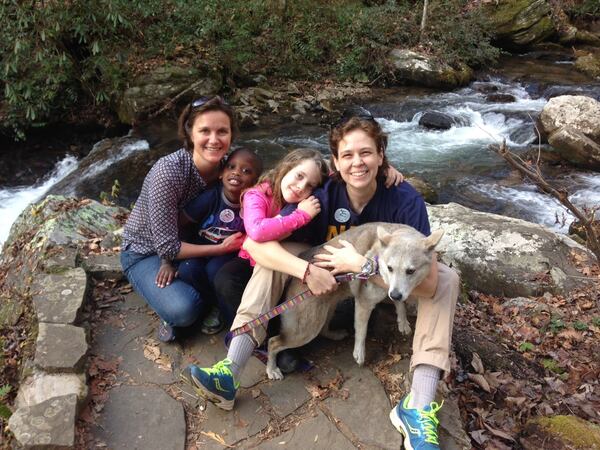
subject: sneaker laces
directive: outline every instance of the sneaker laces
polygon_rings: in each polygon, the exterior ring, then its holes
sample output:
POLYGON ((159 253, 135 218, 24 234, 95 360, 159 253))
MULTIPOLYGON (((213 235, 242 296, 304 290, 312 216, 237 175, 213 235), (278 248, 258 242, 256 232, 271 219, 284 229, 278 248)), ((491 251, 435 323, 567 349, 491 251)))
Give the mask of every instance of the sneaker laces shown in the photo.
POLYGON ((418 410, 419 414, 419 421, 422 425, 424 430, 425 436, 425 441, 432 444, 439 445, 437 431, 439 421, 436 416, 437 411, 439 411, 443 405, 443 400, 442 403, 432 402, 429 406, 429 410, 422 409, 418 410))
POLYGON ((218 362, 210 368, 203 369, 209 375, 218 375, 233 376, 230 368, 229 367, 231 364, 231 360, 227 358, 218 362))

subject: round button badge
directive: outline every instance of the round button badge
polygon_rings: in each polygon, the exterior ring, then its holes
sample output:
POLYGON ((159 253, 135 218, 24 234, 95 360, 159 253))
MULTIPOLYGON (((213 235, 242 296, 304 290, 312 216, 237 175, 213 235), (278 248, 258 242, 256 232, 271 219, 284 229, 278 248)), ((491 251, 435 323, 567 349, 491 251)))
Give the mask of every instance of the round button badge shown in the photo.
POLYGON ((350 211, 344 208, 340 208, 335 211, 334 216, 335 220, 340 223, 344 223, 348 221, 350 218, 350 211))
POLYGON ((235 217, 235 213, 230 209, 225 209, 221 211, 219 216, 220 220, 224 223, 229 223, 233 221, 235 217))

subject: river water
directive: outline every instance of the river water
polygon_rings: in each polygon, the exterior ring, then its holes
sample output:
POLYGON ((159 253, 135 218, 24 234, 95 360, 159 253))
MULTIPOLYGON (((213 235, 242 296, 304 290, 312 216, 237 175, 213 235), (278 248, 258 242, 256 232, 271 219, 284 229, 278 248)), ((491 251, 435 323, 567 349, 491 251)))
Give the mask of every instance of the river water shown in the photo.
MULTIPOLYGON (((600 93, 600 86, 575 84, 569 77, 572 71, 567 60, 535 64, 539 76, 535 81, 508 75, 486 76, 466 87, 455 91, 443 93, 419 90, 388 90, 376 100, 361 104, 377 118, 389 134, 388 156, 392 164, 406 174, 417 176, 432 185, 438 193, 440 203, 454 201, 475 209, 520 218, 545 225, 559 232, 566 233, 572 217, 558 202, 537 190, 533 185, 512 175, 505 162, 488 147, 504 141, 517 153, 521 153, 537 142, 537 134, 533 123, 547 101, 544 94, 565 84, 556 81, 539 83, 548 72, 543 65, 561 73, 562 80, 567 80, 570 90, 583 88, 586 93, 600 93), (418 126, 420 117, 427 110, 441 111, 457 118, 458 124, 445 131, 431 131, 418 126), (509 103, 496 103, 485 99, 489 92, 512 95, 516 101, 509 103)), ((289 124, 267 130, 261 129, 243 133, 237 144, 253 147, 268 161, 274 161, 292 147, 316 147, 327 154, 327 128, 289 124)), ((21 211, 31 202, 40 199, 49 188, 77 167, 78 163, 74 157, 68 155, 56 163, 54 170, 40 179, 35 185, 0 189, 0 243, 6 239, 11 225, 21 211)), ((547 177, 555 183, 568 189, 574 204, 592 206, 600 204, 600 173, 555 166, 547 173, 547 177)), ((149 151, 148 141, 156 140, 156 136, 140 136, 125 140, 116 151, 111 151, 111 162, 96 163, 93 169, 96 173, 135 153, 149 151)), ((175 150, 178 146, 172 138, 167 140, 169 150, 175 150)))

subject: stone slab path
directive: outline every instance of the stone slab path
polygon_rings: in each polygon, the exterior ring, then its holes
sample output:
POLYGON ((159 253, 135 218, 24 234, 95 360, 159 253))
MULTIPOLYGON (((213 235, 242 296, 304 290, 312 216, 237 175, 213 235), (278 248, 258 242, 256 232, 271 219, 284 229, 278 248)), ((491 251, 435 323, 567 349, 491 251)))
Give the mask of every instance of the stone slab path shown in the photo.
MULTIPOLYGON (((224 334, 209 336, 191 332, 172 344, 159 343, 155 337, 157 318, 135 293, 129 293, 124 302, 115 302, 95 312, 91 334, 90 363, 93 419, 87 428, 86 445, 90 448, 125 449, 220 449, 224 448, 299 449, 400 449, 401 437, 389 422, 388 414, 392 406, 383 384, 375 373, 390 356, 389 335, 395 336, 393 353, 397 355, 393 370, 408 370, 409 342, 401 338, 395 327, 395 316, 391 306, 375 313, 372 321, 378 325, 371 330, 367 348, 367 365, 360 368, 352 358, 353 338, 337 342, 319 338, 302 350, 303 355, 315 363, 309 372, 289 374, 283 381, 268 381, 263 363, 253 357, 244 372, 234 411, 226 412, 196 398, 191 389, 179 381, 179 373, 189 362, 207 366, 223 358, 226 352, 223 340, 224 334)), ((466 448, 460 422, 444 434, 449 437, 442 449, 466 448)), ((457 407, 450 405, 447 416, 450 423, 458 414, 457 407)), ((402 382, 403 373, 394 376, 402 382)))

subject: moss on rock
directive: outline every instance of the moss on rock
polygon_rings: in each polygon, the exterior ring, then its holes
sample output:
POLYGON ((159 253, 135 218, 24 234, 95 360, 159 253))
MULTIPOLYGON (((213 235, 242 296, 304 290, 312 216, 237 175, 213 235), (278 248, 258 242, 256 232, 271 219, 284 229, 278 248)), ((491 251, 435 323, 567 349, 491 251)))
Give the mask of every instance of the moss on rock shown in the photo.
POLYGON ((525 427, 521 441, 525 449, 543 448, 549 450, 554 449, 591 450, 600 449, 600 426, 594 424, 572 415, 559 415, 551 417, 547 417, 535 418, 529 421, 525 427))

